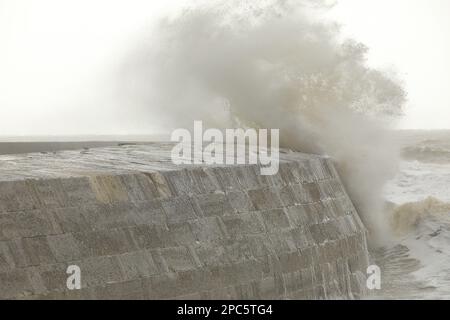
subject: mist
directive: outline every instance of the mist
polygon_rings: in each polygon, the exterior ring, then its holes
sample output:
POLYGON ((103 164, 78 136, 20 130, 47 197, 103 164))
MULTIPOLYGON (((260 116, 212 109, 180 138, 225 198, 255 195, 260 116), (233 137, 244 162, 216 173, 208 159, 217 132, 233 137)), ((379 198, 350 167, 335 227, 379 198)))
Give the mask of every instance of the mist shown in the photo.
POLYGON ((365 223, 377 238, 385 238, 389 228, 383 213, 381 191, 384 184, 396 171, 396 149, 389 136, 389 129, 395 119, 401 115, 407 95, 398 80, 367 66, 367 47, 350 39, 342 40, 338 25, 332 21, 322 20, 321 13, 333 6, 328 2, 268 1, 259 3, 227 1, 200 5, 189 9, 174 19, 166 19, 161 22, 149 46, 139 46, 124 70, 123 78, 128 96, 136 98, 136 104, 144 105, 150 114, 157 114, 163 126, 171 130, 180 127, 191 128, 194 120, 202 120, 206 126, 217 128, 251 127, 262 128, 280 128, 281 146, 300 151, 330 155, 335 160, 353 201, 362 215, 365 223))

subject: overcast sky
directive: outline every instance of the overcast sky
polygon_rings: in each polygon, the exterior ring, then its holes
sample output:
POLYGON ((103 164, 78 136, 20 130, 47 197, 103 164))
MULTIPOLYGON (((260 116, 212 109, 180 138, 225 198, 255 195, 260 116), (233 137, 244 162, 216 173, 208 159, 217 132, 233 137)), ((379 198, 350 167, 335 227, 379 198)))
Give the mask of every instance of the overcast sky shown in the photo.
MULTIPOLYGON (((137 116, 125 108, 111 108, 111 100, 101 98, 113 95, 114 86, 107 83, 112 78, 115 68, 128 53, 129 45, 139 40, 145 30, 150 28, 156 17, 172 11, 185 1, 107 0, 0 0, 0 136, 30 135, 79 134, 141 134, 161 130, 149 124, 151 120, 137 116)), ((404 80, 409 96, 409 104, 404 118, 398 126, 405 128, 450 128, 450 30, 450 0, 342 0, 329 14, 343 24, 343 33, 367 44, 370 49, 370 63, 374 66, 397 71, 404 80)))
POLYGON ((409 97, 409 103, 405 117, 399 125, 404 128, 450 128, 450 1, 446 0, 341 0, 339 4, 333 11, 333 15, 341 21, 344 33, 365 43, 370 49, 370 61, 374 66, 395 69, 405 81, 409 97))

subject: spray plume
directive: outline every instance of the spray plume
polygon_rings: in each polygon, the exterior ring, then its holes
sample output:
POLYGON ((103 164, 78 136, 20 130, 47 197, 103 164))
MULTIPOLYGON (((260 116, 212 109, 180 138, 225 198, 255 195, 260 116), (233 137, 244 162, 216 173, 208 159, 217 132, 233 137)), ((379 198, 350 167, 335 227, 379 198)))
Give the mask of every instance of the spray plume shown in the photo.
POLYGON ((335 159, 338 169, 352 199, 375 239, 383 239, 389 231, 383 212, 382 187, 396 170, 396 151, 388 132, 389 119, 401 114, 406 95, 398 81, 379 71, 369 68, 366 63, 367 47, 353 40, 341 40, 338 24, 321 20, 321 13, 332 5, 326 1, 290 1, 274 0, 256 4, 252 1, 227 1, 223 3, 210 2, 187 9, 176 17, 161 22, 150 47, 141 48, 135 53, 132 65, 128 65, 129 94, 137 98, 153 115, 157 115, 165 128, 191 127, 194 120, 202 120, 206 126, 220 128, 247 127, 280 129, 281 146, 305 152, 327 154, 335 159))

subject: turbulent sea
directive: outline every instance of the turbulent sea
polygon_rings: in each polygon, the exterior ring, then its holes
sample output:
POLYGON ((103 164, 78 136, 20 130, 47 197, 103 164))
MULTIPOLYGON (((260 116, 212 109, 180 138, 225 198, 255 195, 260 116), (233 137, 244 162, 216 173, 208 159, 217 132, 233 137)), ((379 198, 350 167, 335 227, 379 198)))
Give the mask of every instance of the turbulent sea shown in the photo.
POLYGON ((385 187, 384 193, 387 203, 386 207, 395 236, 388 245, 376 250, 373 255, 376 263, 380 266, 382 274, 382 289, 377 294, 378 298, 399 299, 450 299, 450 131, 410 131, 400 134, 400 142, 402 146, 402 159, 398 173, 385 187))

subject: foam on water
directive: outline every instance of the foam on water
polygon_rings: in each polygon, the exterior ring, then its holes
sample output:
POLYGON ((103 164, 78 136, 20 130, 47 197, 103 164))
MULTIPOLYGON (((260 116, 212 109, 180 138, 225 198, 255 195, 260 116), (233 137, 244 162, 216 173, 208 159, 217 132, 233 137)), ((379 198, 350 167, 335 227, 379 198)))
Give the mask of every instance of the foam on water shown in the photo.
MULTIPOLYGON (((413 157, 410 151, 407 156, 408 160, 401 163, 399 174, 385 187, 385 197, 390 203, 390 213, 391 223, 398 239, 391 244, 375 252, 375 258, 383 269, 386 285, 380 296, 384 298, 450 299, 450 161, 444 161, 435 157, 437 140, 425 140, 408 147, 404 150, 415 150, 419 147, 420 151, 413 157), (431 154, 426 154, 426 150, 430 150, 431 154)), ((445 149, 439 154, 446 154, 450 149, 445 149)), ((439 142, 441 146, 447 144, 446 140, 439 142)))
POLYGON ((450 164, 425 163, 416 160, 414 161, 404 161, 399 164, 399 172, 396 177, 387 184, 385 188, 385 198, 390 201, 396 204, 401 204, 423 200, 430 196, 446 202, 450 202, 450 164))

